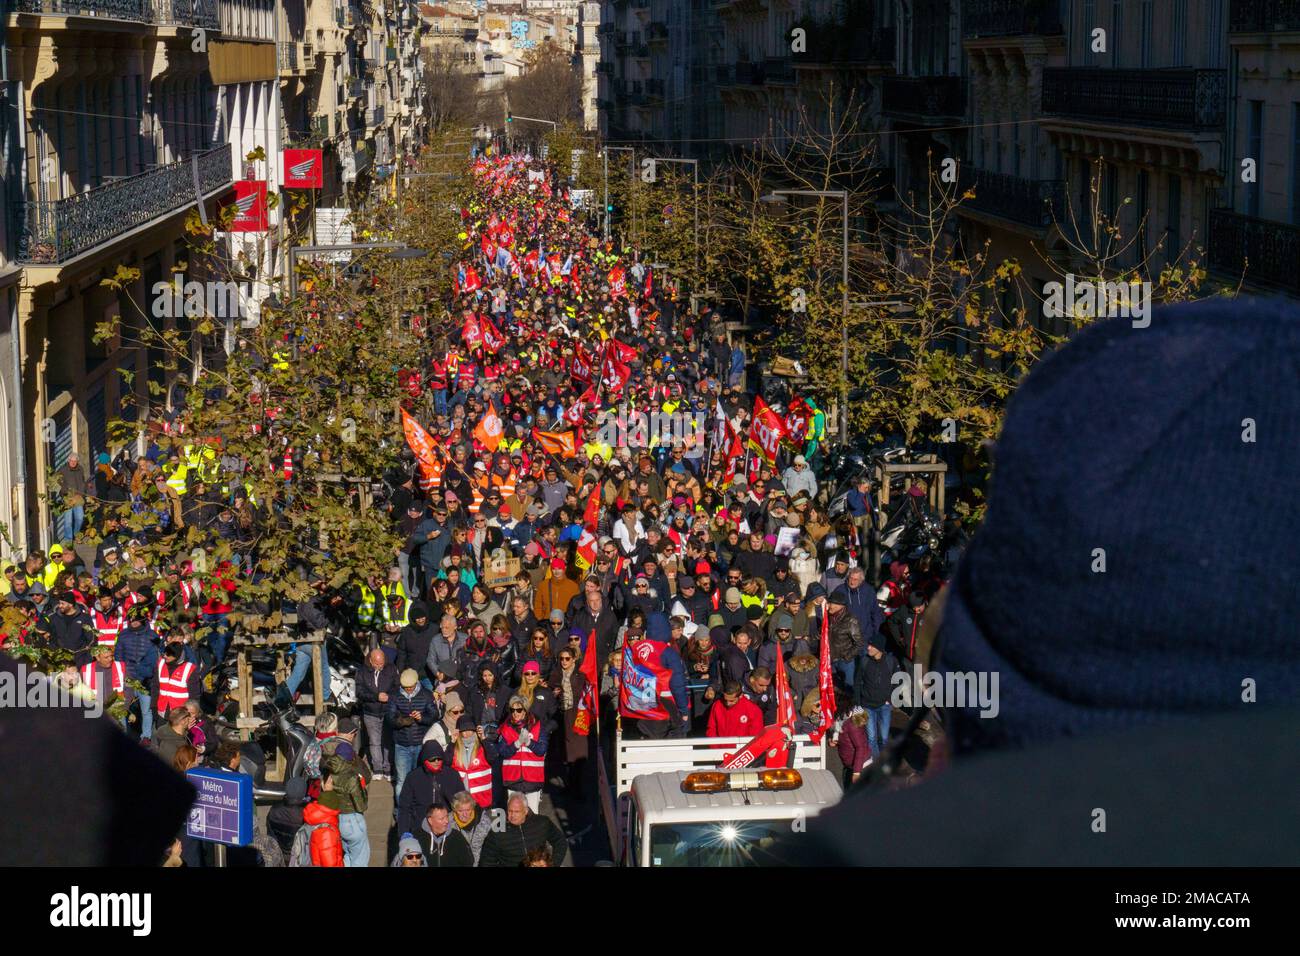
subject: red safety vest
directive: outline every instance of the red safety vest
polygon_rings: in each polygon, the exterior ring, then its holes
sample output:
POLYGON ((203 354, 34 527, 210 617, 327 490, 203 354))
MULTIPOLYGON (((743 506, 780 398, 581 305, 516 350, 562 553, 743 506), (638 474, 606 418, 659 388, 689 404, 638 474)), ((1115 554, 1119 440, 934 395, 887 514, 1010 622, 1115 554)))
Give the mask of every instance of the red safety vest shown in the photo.
MULTIPOLYGON (((125 687, 125 674, 123 662, 114 661, 111 666, 112 679, 111 690, 117 693, 124 693, 125 687)), ((93 692, 98 692, 97 682, 99 669, 96 663, 92 662, 81 668, 81 677, 84 684, 93 692)))
POLYGON ((97 633, 97 643, 103 645, 115 645, 124 623, 124 613, 114 608, 105 614, 97 608, 92 611, 91 617, 93 625, 97 633))
MULTIPOLYGON (((520 748, 510 757, 502 762, 502 778, 506 785, 517 782, 543 784, 545 779, 545 756, 520 748)), ((508 746, 514 746, 520 735, 520 729, 508 720, 500 729, 501 737, 508 746)), ((540 722, 533 716, 527 727, 535 744, 541 732, 540 722)))
POLYGON ((490 382, 497 381, 501 375, 501 369, 499 365, 495 364, 489 364, 484 366, 483 377, 486 382, 490 382))
POLYGON ((434 391, 445 390, 447 386, 448 376, 447 362, 435 360, 431 363, 431 372, 428 379, 429 387, 434 391))
POLYGON ((456 378, 458 390, 467 391, 474 387, 476 379, 476 370, 473 363, 465 363, 459 367, 456 378))
POLYGON ((463 748, 458 743, 453 746, 452 766, 459 774, 466 789, 481 807, 486 808, 492 804, 492 769, 481 746, 477 750, 467 766, 463 761, 463 748))
POLYGON ((666 720, 671 715, 662 702, 665 697, 671 698, 670 682, 672 673, 662 662, 662 655, 668 647, 666 643, 646 639, 625 644, 619 683, 619 712, 623 717, 633 719, 666 720))
POLYGON ((158 665, 158 676, 159 690, 157 704, 158 713, 165 716, 171 708, 185 705, 189 698, 188 680, 195 667, 194 663, 182 661, 174 670, 168 671, 165 660, 160 659, 158 665))

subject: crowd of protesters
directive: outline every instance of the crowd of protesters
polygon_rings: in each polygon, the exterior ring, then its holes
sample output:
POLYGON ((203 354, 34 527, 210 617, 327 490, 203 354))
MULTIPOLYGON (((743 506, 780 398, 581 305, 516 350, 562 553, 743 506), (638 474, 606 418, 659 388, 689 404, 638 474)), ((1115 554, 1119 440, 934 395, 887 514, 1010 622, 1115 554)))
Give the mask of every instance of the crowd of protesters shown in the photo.
MULTIPOLYGON (((831 736, 852 781, 889 739, 893 674, 913 661, 928 602, 943 583, 928 562, 893 561, 876 573, 870 555, 878 517, 869 480, 855 482, 835 519, 822 479, 824 417, 810 400, 808 428, 771 448, 748 440, 759 406, 746 382, 746 357, 711 307, 689 308, 676 287, 582 221, 553 167, 528 156, 479 156, 464 202, 454 293, 438 322, 431 306, 421 364, 401 370, 408 448, 383 503, 403 541, 385 578, 359 576, 342 588, 315 581, 315 597, 298 606, 300 628, 335 632, 357 650, 354 709, 318 720, 302 778, 289 781, 284 804, 271 809, 261 861, 316 866, 367 865, 372 854, 364 821, 374 780, 392 781, 397 866, 560 865, 569 848, 540 803, 544 792, 585 799, 596 736, 619 720, 628 735, 750 738, 778 720, 777 672, 789 683, 797 734, 815 731, 824 718, 823 641, 833 668, 837 717, 831 736), (649 659, 651 684, 630 695, 628 665, 649 659)), ((214 496, 199 467, 154 453, 122 466, 103 455, 90 476, 69 459, 59 528, 65 542, 5 568, 0 587, 28 624, 7 639, 51 642, 74 655, 65 679, 133 706, 123 725, 181 771, 205 761, 237 770, 240 751, 218 738, 201 704, 204 683, 226 658, 231 635, 225 619, 239 601, 237 565, 197 572, 181 558, 158 574, 134 562, 132 533, 109 519, 90 562, 73 546, 93 500, 140 496, 167 521, 210 528, 237 545, 267 516, 239 488, 214 496), (206 629, 163 626, 163 608, 180 608, 206 629)), ((302 644, 279 694, 292 700, 308 678, 310 655, 302 644)), ((183 839, 171 862, 198 859, 183 839)))

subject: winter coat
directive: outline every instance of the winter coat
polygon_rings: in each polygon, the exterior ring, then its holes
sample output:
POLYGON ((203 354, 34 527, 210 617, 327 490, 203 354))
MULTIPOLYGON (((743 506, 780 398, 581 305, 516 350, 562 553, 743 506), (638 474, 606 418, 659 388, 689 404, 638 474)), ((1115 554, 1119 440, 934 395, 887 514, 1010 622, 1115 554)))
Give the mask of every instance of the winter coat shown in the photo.
POLYGON ((563 670, 557 666, 553 672, 550 689, 554 696, 556 710, 555 715, 559 722, 559 728, 564 738, 564 762, 570 763, 587 758, 589 754, 588 737, 577 733, 574 727, 574 722, 578 713, 578 705, 588 685, 586 675, 574 667, 569 676, 572 693, 572 707, 564 710, 562 682, 566 679, 563 670))
POLYGON ((455 662, 466 642, 468 636, 456 631, 450 644, 439 629, 431 639, 425 661, 427 673, 436 683, 438 672, 443 673, 448 680, 454 679, 456 672, 455 662))
POLYGON ((793 698, 796 705, 804 699, 809 691, 816 690, 819 685, 819 659, 811 654, 803 653, 792 655, 787 661, 787 676, 793 698))
POLYGON ((746 653, 735 645, 731 644, 724 647, 721 652, 720 667, 722 681, 734 680, 744 685, 749 672, 756 666, 757 653, 752 644, 746 653))
POLYGON ((446 758, 444 748, 436 741, 425 741, 421 749, 418 762, 404 781, 398 807, 397 833, 413 833, 419 838, 418 829, 422 824, 430 807, 440 802, 449 808, 452 796, 465 789, 459 774, 452 768, 450 759, 446 758), (435 774, 426 768, 425 760, 443 759, 442 769, 435 774))
POLYGON ((357 670, 355 678, 355 693, 363 713, 368 716, 384 716, 389 702, 380 701, 378 694, 383 693, 387 694, 390 700, 399 692, 398 685, 399 672, 392 664, 386 664, 377 672, 367 663, 357 670))
POLYGON ((318 867, 344 867, 344 857, 341 838, 338 827, 339 810, 324 806, 318 802, 312 802, 303 810, 303 820, 305 825, 318 826, 311 834, 310 845, 312 865, 318 867))
POLYGON ((853 719, 845 720, 840 731, 837 747, 838 754, 844 767, 852 773, 860 773, 868 760, 873 757, 865 727, 859 726, 853 719))
POLYGON ((873 708, 889 703, 893 690, 892 677, 899 669, 898 660, 892 652, 886 652, 880 660, 874 660, 866 654, 859 662, 855 672, 854 689, 854 703, 859 706, 873 708))
POLYGON ((482 849, 488 835, 492 831, 493 811, 483 809, 475 804, 475 815, 470 824, 463 827, 453 813, 452 827, 459 830, 466 838, 471 848, 475 867, 479 865, 482 849))
MULTIPOLYGON (((431 620, 427 620, 424 628, 418 630, 413 623, 415 614, 413 605, 411 616, 413 622, 402 628, 396 639, 397 653, 395 664, 399 672, 406 669, 414 669, 423 677, 428 676, 431 680, 433 675, 429 672, 427 667, 431 645, 435 636, 439 636, 439 629, 431 620)), ((427 605, 425 609, 427 615, 427 605)))
POLYGON ((479 867, 507 867, 514 868, 520 866, 528 852, 543 843, 549 843, 552 851, 551 866, 561 866, 568 854, 568 844, 563 833, 550 818, 530 811, 522 824, 517 825, 506 822, 503 830, 492 829, 485 839, 479 861, 479 867))
POLYGON ((357 813, 364 814, 368 806, 368 787, 373 775, 364 756, 354 755, 352 759, 348 759, 338 753, 336 748, 324 748, 322 758, 322 767, 330 772, 333 778, 333 794, 338 803, 340 813, 357 813))
POLYGON ((863 648, 863 640, 857 619, 846 610, 836 617, 832 617, 829 630, 831 657, 833 661, 843 661, 855 659, 863 648))
POLYGON ((426 858, 426 865, 430 867, 472 867, 476 865, 473 851, 467 837, 451 822, 440 843, 436 842, 426 818, 420 822, 419 828, 414 832, 415 838, 426 858))
POLYGON ((396 693, 391 695, 386 709, 386 719, 393 731, 393 741, 396 746, 420 746, 427 728, 435 721, 437 706, 430 693, 417 685, 415 693, 410 695, 403 689, 399 687, 396 693), (415 711, 419 711, 421 715, 418 721, 409 716, 415 711))

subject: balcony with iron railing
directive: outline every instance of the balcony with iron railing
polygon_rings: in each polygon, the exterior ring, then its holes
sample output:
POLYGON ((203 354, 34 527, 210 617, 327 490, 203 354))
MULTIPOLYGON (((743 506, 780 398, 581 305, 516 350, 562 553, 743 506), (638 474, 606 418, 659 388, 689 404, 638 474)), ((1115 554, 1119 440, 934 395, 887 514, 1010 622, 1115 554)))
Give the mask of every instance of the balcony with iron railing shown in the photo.
POLYGON ((148 23, 154 20, 153 3, 149 0, 14 0, 13 8, 16 12, 71 17, 95 17, 148 23))
POLYGON ((1229 33, 1266 32, 1300 32, 1300 0, 1232 0, 1229 17, 1229 33))
POLYGON ((643 59, 650 57, 650 50, 646 43, 637 41, 628 45, 627 55, 633 58, 643 59))
POLYGON ((1294 295, 1300 295, 1300 227, 1277 221, 1257 218, 1237 213, 1229 209, 1215 209, 1210 212, 1208 235, 1209 264, 1211 269, 1236 279, 1244 276, 1246 283, 1256 287, 1278 289, 1294 295))
POLYGON ((885 114, 899 117, 932 120, 964 117, 966 106, 967 89, 965 79, 957 76, 939 75, 915 77, 894 76, 885 78, 882 91, 882 110, 885 114))
POLYGON ((376 128, 385 125, 385 109, 382 105, 366 110, 365 119, 366 126, 369 128, 376 128))
POLYGON ((196 27, 208 30, 219 30, 218 5, 216 0, 153 0, 154 18, 159 25, 172 25, 186 27, 196 27))
POLYGON ((1082 67, 1078 68, 1048 68, 1043 71, 1042 110, 1044 114, 1109 124, 1204 131, 1222 128, 1225 118, 1227 79, 1226 70, 1180 68, 1139 70, 1082 67))
MULTIPOLYGON (((20 229, 18 260, 28 264, 60 264, 106 243, 128 232, 190 205, 196 201, 192 161, 184 160, 160 166, 146 172, 112 181, 93 189, 60 199, 32 201, 19 204, 20 229)), ((231 183, 232 176, 231 145, 227 144, 198 154, 198 189, 205 198, 231 183)))
POLYGON ((214 31, 219 29, 217 0, 14 0, 13 8, 16 12, 68 17, 111 19, 163 26, 198 27, 214 31))
POLYGON ((959 176, 961 193, 973 192, 974 197, 963 201, 961 208, 1040 229, 1046 228, 1061 221, 1065 213, 1065 183, 1059 180, 1037 180, 979 169, 963 164, 959 176))
POLYGON ((1017 36, 1056 36, 1064 33, 1059 0, 963 0, 961 11, 963 37, 969 38, 1017 36))
POLYGON ((302 70, 300 64, 298 43, 281 41, 277 45, 277 56, 278 68, 281 75, 298 75, 302 70))

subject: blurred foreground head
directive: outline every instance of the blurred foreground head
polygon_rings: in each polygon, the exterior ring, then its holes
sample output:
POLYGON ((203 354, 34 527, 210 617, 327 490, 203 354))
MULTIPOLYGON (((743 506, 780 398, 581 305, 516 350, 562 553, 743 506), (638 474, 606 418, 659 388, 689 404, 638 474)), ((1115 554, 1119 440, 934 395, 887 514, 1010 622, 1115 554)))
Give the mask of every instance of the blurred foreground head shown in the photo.
POLYGON ((1165 717, 1240 708, 1252 694, 1259 703, 1293 705, 1300 697, 1300 542, 1300 524, 1295 499, 1300 473, 1300 307, 1290 303, 1215 300, 1157 310, 1148 328, 1134 328, 1128 318, 1100 323, 1084 331, 1034 369, 1014 395, 997 449, 988 513, 959 567, 943 612, 939 670, 999 673, 1000 705, 996 718, 981 718, 974 709, 953 712, 950 730, 956 751, 1026 745, 1069 735, 1120 730, 1165 717))

